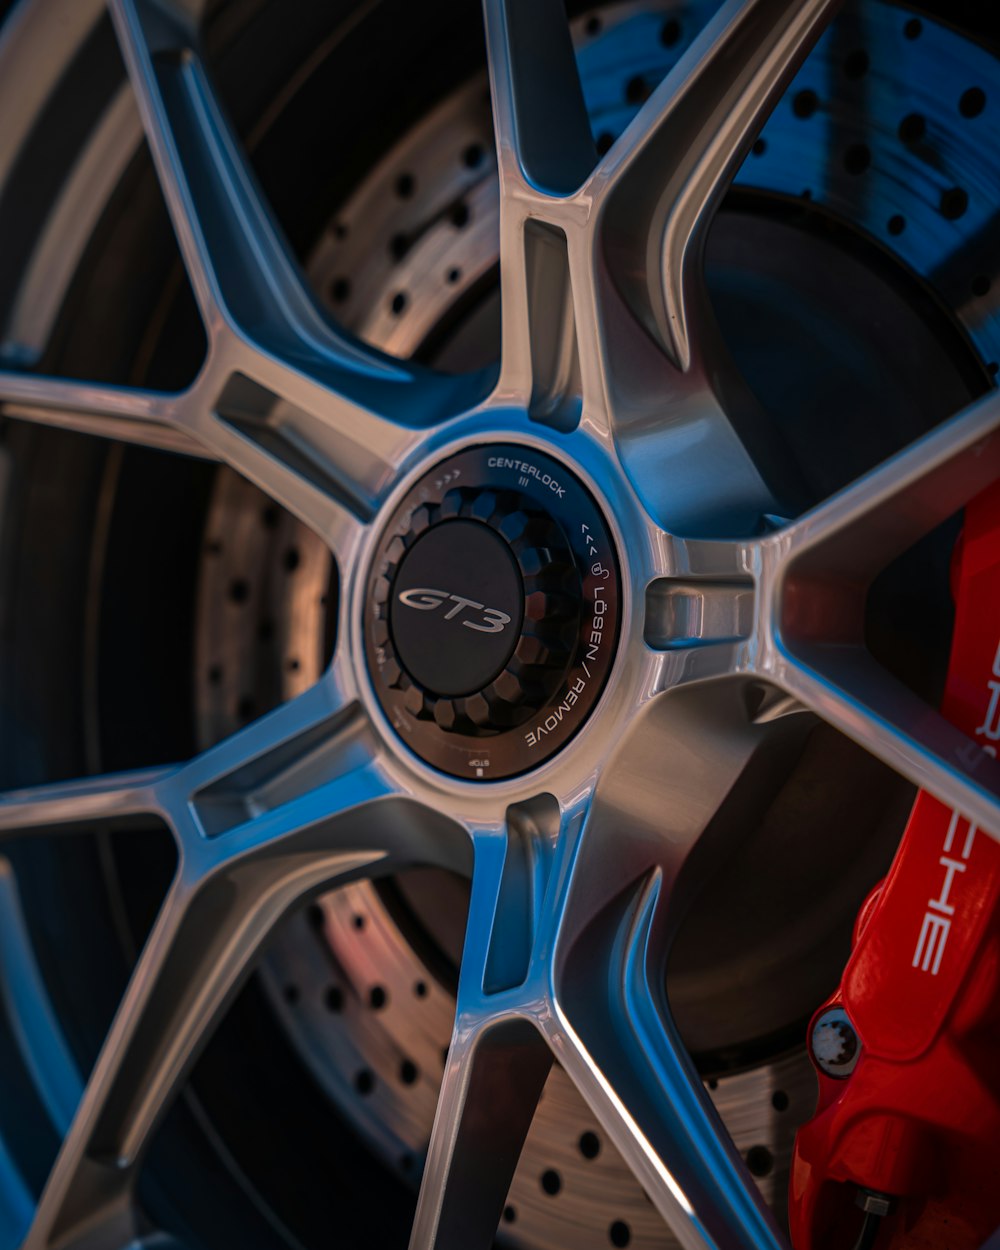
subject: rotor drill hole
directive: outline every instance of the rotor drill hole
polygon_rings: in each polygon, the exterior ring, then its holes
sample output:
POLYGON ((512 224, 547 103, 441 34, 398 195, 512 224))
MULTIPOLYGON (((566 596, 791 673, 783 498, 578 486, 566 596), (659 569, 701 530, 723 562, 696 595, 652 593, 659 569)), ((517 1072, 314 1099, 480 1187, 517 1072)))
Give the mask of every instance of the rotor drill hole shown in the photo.
POLYGON ((374 1091, 375 1085, 375 1074, 369 1069, 362 1069, 356 1073, 354 1080, 354 1086, 357 1092, 363 1096, 368 1096, 374 1091))
POLYGON ((758 1145, 748 1149, 746 1156, 747 1166, 753 1176, 760 1178, 768 1176, 774 1168, 774 1158, 770 1150, 766 1146, 758 1145))
POLYGON ((643 75, 635 75, 626 81, 624 93, 625 103, 632 105, 640 105, 649 97, 650 89, 643 75))
POLYGON ((862 49, 857 49, 846 57, 843 67, 845 75, 849 80, 854 81, 860 80, 868 71, 870 62, 867 52, 862 49))
POLYGON ((555 1169, 548 1169, 540 1176, 540 1184, 543 1191, 548 1195, 553 1197, 558 1195, 562 1187, 562 1182, 560 1174, 555 1169))
POLYGON ((675 18, 670 18, 665 21, 660 30, 660 44, 668 49, 674 47, 679 43, 682 33, 681 23, 675 18))
POLYGON ((591 1160, 596 1159, 600 1152, 601 1147, 601 1143, 597 1134, 591 1131, 585 1131, 579 1139, 578 1145, 581 1155, 586 1159, 591 1160))
POLYGON ((871 165, 871 152, 867 145, 858 143, 850 146, 844 154, 843 164, 847 173, 855 176, 863 174, 871 165))
POLYGON ((631 1230, 628 1224, 618 1219, 611 1224, 608 1233, 610 1242, 613 1246, 618 1248, 627 1247, 631 1241, 631 1230))
POLYGON ((903 143, 909 145, 917 144, 923 137, 926 130, 926 121, 922 114, 912 112, 902 119, 898 128, 898 136, 903 143))
POLYGON ((942 193, 940 204, 940 213, 948 220, 958 220, 964 215, 968 207, 968 194, 964 189, 957 187, 952 187, 942 193))
POLYGON ((981 88, 971 87, 962 94, 959 101, 959 111, 962 117, 969 119, 975 118, 983 112, 986 101, 986 94, 981 88))

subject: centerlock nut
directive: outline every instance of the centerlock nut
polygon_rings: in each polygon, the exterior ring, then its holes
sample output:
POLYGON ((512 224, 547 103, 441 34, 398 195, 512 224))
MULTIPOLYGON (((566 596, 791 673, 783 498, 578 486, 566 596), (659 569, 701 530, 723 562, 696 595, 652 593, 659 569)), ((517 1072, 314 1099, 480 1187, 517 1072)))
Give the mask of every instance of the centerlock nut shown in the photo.
POLYGON ((551 756, 576 733, 599 698, 611 666, 619 629, 620 573, 610 534, 592 496, 562 464, 533 448, 487 445, 463 450, 426 473, 400 502, 384 531, 369 576, 365 607, 365 653, 378 699, 400 738, 427 763, 462 779, 491 781, 525 772, 551 756))

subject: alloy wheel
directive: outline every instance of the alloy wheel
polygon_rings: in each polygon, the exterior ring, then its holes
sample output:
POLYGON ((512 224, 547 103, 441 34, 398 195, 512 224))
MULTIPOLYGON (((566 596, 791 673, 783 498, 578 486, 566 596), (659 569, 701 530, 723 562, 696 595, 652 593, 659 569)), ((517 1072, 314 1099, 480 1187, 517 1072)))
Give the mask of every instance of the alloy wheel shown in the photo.
POLYGON ((334 656, 309 688, 184 764, 8 793, 0 807, 3 835, 166 827, 176 847, 177 871, 27 1229, 24 1246, 127 1245, 139 1234, 133 1188, 149 1142, 201 1049, 281 919, 333 887, 438 868, 472 879, 454 1022, 412 1233, 411 1247, 491 1245, 543 1086, 556 1060, 682 1246, 781 1246, 783 1237, 705 1090, 665 998, 663 971, 693 898, 824 722, 999 836, 994 782, 957 733, 872 657, 866 633, 866 593, 885 568, 997 478, 1000 407, 991 395, 965 408, 867 474, 813 507, 719 334, 703 274, 708 227, 764 121, 835 11, 829 0, 740 0, 722 8, 604 154, 596 153, 562 4, 490 0, 485 19, 500 190, 501 367, 452 376, 380 352, 335 327, 315 302, 226 120, 198 46, 197 15, 138 0, 114 0, 111 15, 208 343, 203 365, 191 386, 176 394, 3 372, 0 395, 13 416, 224 463, 307 527, 336 559, 339 588, 334 656), (417 553, 464 581, 444 587, 411 572, 417 553), (510 625, 512 640, 484 657, 481 648, 510 625), (530 630, 511 606, 532 595, 530 630), (414 618, 430 633, 408 642, 414 618))

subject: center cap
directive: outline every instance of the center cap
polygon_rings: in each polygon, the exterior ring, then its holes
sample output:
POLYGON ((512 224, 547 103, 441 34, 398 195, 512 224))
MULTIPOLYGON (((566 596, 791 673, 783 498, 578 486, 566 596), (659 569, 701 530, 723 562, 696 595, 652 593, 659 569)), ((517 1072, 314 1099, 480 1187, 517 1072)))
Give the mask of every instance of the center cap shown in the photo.
POLYGON ((535 449, 493 445, 469 448, 434 467, 411 487, 392 515, 381 538, 369 578, 365 612, 366 656, 376 695, 397 733, 417 755, 441 770, 468 780, 496 780, 529 770, 550 757, 576 733, 599 698, 612 662, 619 625, 619 570, 608 530, 592 496, 562 464, 535 449))
POLYGON ((432 694, 448 697, 470 695, 487 687, 504 669, 520 637, 524 606, 523 579, 508 544, 489 526, 478 521, 456 520, 441 524, 422 535, 404 557, 392 586, 389 614, 390 631, 400 662, 415 683, 432 694))

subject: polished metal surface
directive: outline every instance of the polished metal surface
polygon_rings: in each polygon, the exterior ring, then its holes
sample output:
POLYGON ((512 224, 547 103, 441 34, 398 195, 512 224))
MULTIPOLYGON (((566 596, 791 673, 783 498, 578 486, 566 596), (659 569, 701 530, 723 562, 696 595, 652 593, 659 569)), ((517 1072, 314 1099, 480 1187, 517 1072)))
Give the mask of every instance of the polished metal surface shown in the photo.
MULTIPOLYGON (((375 888, 361 881, 323 896, 322 917, 301 915, 277 932, 263 967, 266 985, 290 1035, 322 1085, 389 1165, 409 1178, 419 1173, 428 1142, 454 1013, 454 991, 428 962, 375 888)), ((411 357, 457 303, 469 297, 496 263, 499 202, 485 85, 475 80, 444 101, 381 160, 338 213, 311 259, 308 274, 334 314, 374 347, 411 357), (420 170, 417 188, 404 198, 395 189, 410 170, 420 170)), ((219 475, 199 593, 200 627, 196 662, 203 746, 240 727, 250 687, 287 700, 319 678, 323 662, 323 602, 330 580, 330 556, 307 528, 284 516, 276 532, 264 495, 232 473, 219 475), (301 555, 292 574, 284 568, 289 550, 301 555), (229 592, 236 583, 248 588, 236 603, 229 592), (262 619, 273 626, 262 642, 257 624, 262 619)), ((672 1237, 560 1067, 552 1070, 511 1186, 501 1227, 505 1239, 522 1247, 607 1246, 611 1226, 628 1230, 632 1247, 672 1245, 672 1237)), ((795 1125, 814 1100, 813 1074, 803 1051, 709 1080, 708 1091, 741 1152, 754 1162, 756 1182, 770 1204, 782 1210, 795 1125)), ((589 98, 614 102, 594 124, 626 124, 617 92, 663 17, 640 4, 601 11, 601 33, 588 35, 584 20, 574 28, 588 65, 583 84, 589 98)), ((648 618, 668 621, 669 645, 677 647, 742 630, 752 582, 736 625, 721 625, 704 609, 705 583, 654 584, 650 593, 670 595, 672 609, 648 618)), ((429 883, 432 899, 462 925, 467 901, 465 889, 446 880, 429 883)), ((476 353, 492 347, 489 330, 472 342, 444 348, 445 357, 476 353)), ((735 601, 723 592, 724 611, 735 601)))
POLYGON ((501 369, 492 388, 480 374, 457 379, 373 349, 330 321, 293 260, 226 123, 197 50, 195 6, 112 0, 112 17, 209 344, 203 371, 183 395, 143 393, 8 371, 0 376, 0 399, 20 416, 206 454, 227 464, 308 527, 339 567, 337 648, 328 666, 298 694, 185 763, 8 793, 0 802, 0 835, 37 836, 149 819, 169 828, 178 850, 178 870, 22 1241, 27 1250, 133 1244, 140 1235, 132 1191, 148 1142, 205 1040, 280 921, 330 889, 428 867, 471 878, 469 922, 411 1243, 413 1250, 488 1247, 502 1215, 536 1109, 556 1061, 608 1142, 682 1247, 779 1247, 783 1236, 684 1048, 664 993, 663 969, 688 905, 822 719, 1000 837, 997 765, 875 664, 864 644, 863 593, 882 567, 998 475, 1000 403, 990 394, 828 499, 787 521, 780 459, 758 434, 755 408, 714 327, 701 264, 711 219, 760 125, 834 11, 826 0, 732 0, 721 8, 605 153, 596 154, 562 5, 549 0, 486 0, 485 13, 500 191, 501 369), (479 787, 437 774, 398 744, 374 696, 362 658, 363 596, 380 521, 431 464, 489 439, 540 450, 571 465, 609 517, 624 565, 620 654, 598 709, 571 746, 524 777, 479 787))
MULTIPOLYGON (((323 1087, 387 1163, 406 1177, 417 1175, 430 1133, 454 1015, 454 990, 373 885, 358 881, 325 894, 314 910, 298 914, 275 933, 262 967, 265 984, 289 1034, 323 1087)), ((277 526, 262 493, 236 475, 224 472, 218 479, 200 585, 197 665, 202 742, 206 747, 237 728, 248 713, 248 688, 274 700, 291 698, 317 680, 323 669, 324 616, 331 572, 329 553, 307 529, 284 515, 277 526), (261 638, 260 620, 273 626, 261 638), (246 587, 233 601, 231 587, 246 587)), ((551 1072, 508 1196, 501 1230, 506 1240, 523 1247, 560 1246, 572 1235, 574 1245, 604 1247, 613 1223, 628 1227, 631 1246, 668 1246, 673 1239, 561 1068, 551 1072)), ((754 1163, 757 1183, 771 1205, 782 1206, 795 1125, 813 1103, 815 1082, 803 1048, 794 1053, 707 1081, 709 1093, 740 1151, 754 1163)), ((447 912, 449 926, 463 925, 468 891, 453 877, 424 881, 432 906, 447 912)))

